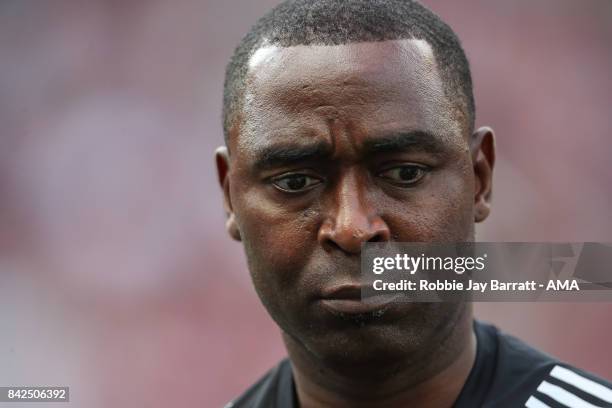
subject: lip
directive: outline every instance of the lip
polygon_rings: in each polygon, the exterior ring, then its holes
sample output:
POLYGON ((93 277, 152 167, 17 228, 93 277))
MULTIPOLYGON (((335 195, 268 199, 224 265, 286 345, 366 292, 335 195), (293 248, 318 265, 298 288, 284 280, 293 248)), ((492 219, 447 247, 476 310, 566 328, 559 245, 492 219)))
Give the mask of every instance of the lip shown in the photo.
POLYGON ((361 290, 366 288, 362 286, 354 284, 349 284, 347 285, 341 285, 337 286, 327 289, 322 292, 322 298, 328 300, 326 299, 337 300, 341 299, 352 300, 361 300, 361 290))
POLYGON ((400 294, 386 294, 368 297, 362 300, 361 293, 365 286, 355 285, 340 285, 324 291, 320 300, 321 305, 326 309, 334 313, 351 314, 362 314, 375 312, 383 310, 387 308, 402 295, 400 294))

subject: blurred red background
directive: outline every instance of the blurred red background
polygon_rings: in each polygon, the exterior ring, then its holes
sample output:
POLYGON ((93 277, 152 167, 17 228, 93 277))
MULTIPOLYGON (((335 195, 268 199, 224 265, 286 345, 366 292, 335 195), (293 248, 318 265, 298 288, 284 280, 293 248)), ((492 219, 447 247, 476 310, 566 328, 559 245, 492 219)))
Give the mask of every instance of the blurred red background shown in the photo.
MULTIPOLYGON (((96 407, 220 406, 243 390, 285 354, 277 330, 252 290, 241 246, 228 238, 213 161, 213 149, 222 143, 221 106, 224 67, 239 40, 260 15, 277 1, 182 0, 178 1, 59 1, 7 0, 0 3, 0 117, 2 125, 0 153, 0 385, 70 385, 72 406, 96 407)), ((497 132, 498 150, 492 217, 479 228, 479 241, 612 241, 611 103, 612 99, 612 2, 597 0, 473 0, 458 2, 430 0, 424 2, 455 28, 470 58, 474 77, 478 125, 492 125, 497 132)), ((477 304, 477 315, 567 361, 611 379, 612 304, 487 304, 477 304)))

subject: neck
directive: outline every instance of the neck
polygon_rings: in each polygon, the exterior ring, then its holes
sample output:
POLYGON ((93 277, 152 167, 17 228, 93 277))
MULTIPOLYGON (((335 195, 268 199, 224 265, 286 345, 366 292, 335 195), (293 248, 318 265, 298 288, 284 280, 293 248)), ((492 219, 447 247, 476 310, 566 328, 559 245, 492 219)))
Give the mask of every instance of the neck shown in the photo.
POLYGON ((416 406, 426 408, 451 408, 459 395, 473 366, 476 354, 476 340, 472 325, 471 307, 466 307, 465 316, 458 321, 449 335, 438 344, 426 353, 419 353, 418 357, 411 355, 398 356, 397 365, 391 370, 386 367, 354 367, 354 370, 347 369, 337 370, 324 364, 300 342, 283 332, 283 337, 291 360, 299 405, 302 408, 307 408, 324 406, 336 408, 385 407, 397 407, 416 406), (388 373, 380 376, 376 373, 388 373))

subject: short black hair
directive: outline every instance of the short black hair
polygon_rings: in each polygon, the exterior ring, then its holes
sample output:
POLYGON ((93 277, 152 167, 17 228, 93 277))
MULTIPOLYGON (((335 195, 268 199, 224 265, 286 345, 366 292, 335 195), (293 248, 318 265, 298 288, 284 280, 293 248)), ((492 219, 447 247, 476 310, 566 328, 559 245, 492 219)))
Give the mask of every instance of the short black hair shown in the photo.
POLYGON ((475 110, 469 63, 458 38, 451 28, 434 13, 416 1, 410 0, 285 0, 261 17, 237 47, 227 67, 224 88, 223 120, 225 140, 228 144, 229 132, 237 114, 242 108, 249 58, 262 46, 275 45, 285 47, 300 45, 338 45, 351 43, 406 39, 423 39, 431 45, 444 85, 444 91, 455 108, 455 114, 469 133, 474 132, 475 110))

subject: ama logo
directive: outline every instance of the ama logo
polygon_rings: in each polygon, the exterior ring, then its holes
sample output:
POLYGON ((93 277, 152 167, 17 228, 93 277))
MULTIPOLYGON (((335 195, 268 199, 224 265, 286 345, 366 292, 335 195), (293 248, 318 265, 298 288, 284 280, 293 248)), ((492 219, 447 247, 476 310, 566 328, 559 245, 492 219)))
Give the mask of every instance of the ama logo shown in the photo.
POLYGON ((567 291, 574 290, 579 291, 580 289, 578 283, 575 279, 573 280, 549 280, 546 287, 547 291, 551 290, 560 291, 562 290, 567 291))

